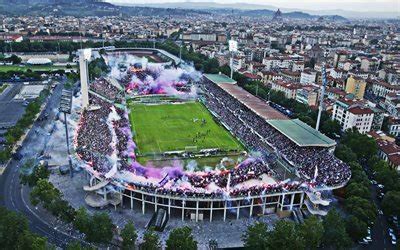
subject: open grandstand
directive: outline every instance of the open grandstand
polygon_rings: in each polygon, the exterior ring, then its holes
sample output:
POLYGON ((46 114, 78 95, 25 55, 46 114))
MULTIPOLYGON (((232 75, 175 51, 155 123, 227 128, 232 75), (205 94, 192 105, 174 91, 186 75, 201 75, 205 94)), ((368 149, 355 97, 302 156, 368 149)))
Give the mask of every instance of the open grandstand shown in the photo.
MULTIPOLYGON (((88 87, 89 104, 83 109, 75 137, 75 149, 77 157, 90 176, 90 185, 84 188, 89 192, 87 199, 93 207, 101 194, 102 200, 99 206, 104 206, 109 196, 113 205, 128 202, 131 208, 140 208, 143 213, 149 208, 155 211, 163 207, 169 215, 175 214, 198 221, 208 217, 211 222, 216 215, 225 219, 233 214, 238 219, 243 212, 249 216, 274 212, 285 213, 306 207, 308 212, 325 216, 329 203, 320 192, 341 187, 347 183, 351 174, 349 167, 332 155, 335 142, 298 120, 292 120, 238 86, 235 81, 222 74, 206 74, 202 76, 187 65, 176 66, 176 58, 170 57, 171 64, 149 62, 140 56, 147 53, 161 53, 164 57, 169 55, 159 50, 120 50, 115 59, 115 50, 106 51, 107 60, 112 68, 111 75, 94 80, 88 87), (229 155, 232 151, 238 153, 244 152, 240 161, 233 161, 234 167, 228 169, 222 163, 215 167, 197 169, 182 165, 179 159, 204 157, 219 155, 222 161, 229 161, 229 155), (157 155, 163 157, 173 157, 176 161, 157 168, 137 160, 144 155, 157 155), (296 178, 286 179, 275 170, 278 163, 289 166, 296 173, 296 178)), ((87 89, 83 82, 82 90, 87 89)))

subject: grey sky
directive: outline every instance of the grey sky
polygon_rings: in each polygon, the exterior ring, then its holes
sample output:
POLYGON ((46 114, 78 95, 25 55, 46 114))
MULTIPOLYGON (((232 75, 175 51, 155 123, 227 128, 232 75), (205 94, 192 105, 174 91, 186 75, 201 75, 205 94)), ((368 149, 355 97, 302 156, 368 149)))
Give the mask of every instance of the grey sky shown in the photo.
MULTIPOLYGON (((399 12, 400 16, 400 0, 190 0, 193 2, 205 2, 228 3, 234 3, 241 2, 250 4, 260 4, 271 5, 282 8, 293 8, 313 10, 330 9, 339 9, 355 11, 382 11, 399 12)), ((176 2, 182 2, 186 0, 108 0, 106 1, 113 2, 140 3, 153 3, 176 2)))

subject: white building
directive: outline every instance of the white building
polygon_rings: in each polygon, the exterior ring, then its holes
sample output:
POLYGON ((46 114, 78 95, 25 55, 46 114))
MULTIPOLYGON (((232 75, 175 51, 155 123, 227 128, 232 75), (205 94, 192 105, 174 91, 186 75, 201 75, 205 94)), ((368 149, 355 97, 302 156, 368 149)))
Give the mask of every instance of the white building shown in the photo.
POLYGON ((372 126, 374 116, 374 112, 370 108, 350 105, 350 106, 345 102, 338 100, 333 107, 333 112, 332 119, 337 120, 340 124, 343 131, 356 127, 360 133, 364 134, 370 131, 372 126))
POLYGON ((301 73, 300 82, 303 85, 311 84, 316 82, 316 78, 317 72, 313 70, 306 70, 301 73))

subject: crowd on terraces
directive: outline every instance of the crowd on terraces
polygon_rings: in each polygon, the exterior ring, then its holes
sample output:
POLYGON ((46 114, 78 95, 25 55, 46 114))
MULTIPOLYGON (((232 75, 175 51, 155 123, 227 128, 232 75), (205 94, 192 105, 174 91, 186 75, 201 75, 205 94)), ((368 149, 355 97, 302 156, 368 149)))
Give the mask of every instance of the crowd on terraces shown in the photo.
POLYGON ((251 149, 259 151, 270 151, 272 149, 295 167, 300 175, 307 181, 320 185, 335 186, 343 183, 350 178, 351 173, 348 165, 342 162, 331 154, 327 149, 318 147, 299 147, 284 135, 269 125, 266 121, 215 84, 210 82, 205 82, 203 85, 206 95, 206 104, 210 110, 217 114, 222 122, 227 125, 238 138, 251 149))
POLYGON ((129 122, 124 113, 124 110, 117 108, 111 104, 93 95, 90 95, 91 106, 89 108, 84 110, 81 116, 75 141, 76 152, 80 157, 83 160, 92 165, 94 169, 102 173, 106 172, 110 169, 111 164, 107 158, 116 150, 118 156, 120 160, 121 168, 126 169, 128 166, 128 156, 127 151, 128 141, 131 140, 130 136, 123 130, 130 129, 129 122), (117 136, 116 148, 111 148, 112 136, 112 132, 109 126, 106 122, 112 110, 114 107, 120 119, 112 121, 113 129, 117 136))
MULTIPOLYGON (((348 166, 337 159, 325 149, 313 147, 299 147, 285 136, 276 130, 260 117, 216 85, 210 83, 204 85, 206 96, 206 104, 210 110, 218 116, 221 122, 225 124, 238 138, 252 150, 263 151, 272 149, 295 166, 305 181, 331 186, 341 184, 350 177, 350 171, 348 166)), ((104 173, 110 169, 110 163, 108 158, 115 149, 119 158, 120 169, 129 169, 129 160, 135 157, 128 153, 128 145, 133 143, 131 134, 127 132, 130 127, 125 111, 116 107, 109 103, 91 94, 91 105, 99 108, 83 110, 76 138, 76 152, 82 159, 92 165, 95 170, 104 173), (113 132, 106 121, 114 107, 120 119, 112 120, 113 132), (114 131, 117 138, 116 149, 111 148, 112 136, 114 131)), ((256 179, 265 174, 269 175, 273 174, 266 163, 261 160, 257 160, 247 164, 242 164, 231 170, 216 172, 185 174, 184 178, 190 183, 192 188, 167 187, 146 183, 131 183, 143 191, 172 195, 181 195, 189 197, 210 197, 259 195, 265 193, 290 191, 300 188, 300 184, 279 183, 271 185, 244 185, 239 188, 235 186, 251 179, 256 179), (208 189, 210 184, 215 184, 217 188, 212 190, 208 189)), ((102 88, 94 87, 98 90, 102 89, 108 93, 108 87, 102 88)), ((104 85, 111 85, 106 80, 104 85)), ((171 181, 181 181, 177 179, 171 181)))
POLYGON ((91 90, 96 93, 103 97, 104 97, 111 101, 119 101, 121 98, 121 90, 109 82, 110 81, 106 79, 102 77, 101 77, 90 83, 90 90, 91 90))

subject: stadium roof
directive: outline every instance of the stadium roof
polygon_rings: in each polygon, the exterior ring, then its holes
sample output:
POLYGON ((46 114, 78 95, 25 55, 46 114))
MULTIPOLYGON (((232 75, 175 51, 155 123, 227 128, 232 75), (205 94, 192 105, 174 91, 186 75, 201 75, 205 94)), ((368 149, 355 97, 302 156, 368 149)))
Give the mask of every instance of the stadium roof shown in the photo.
POLYGON ((203 75, 211 81, 217 84, 227 83, 230 84, 236 84, 237 82, 231 78, 223 74, 205 74, 203 75))
POLYGON ((289 119, 289 118, 275 109, 269 105, 264 101, 252 95, 252 94, 235 84, 223 83, 217 85, 240 102, 259 116, 266 120, 276 120, 289 119))
POLYGON ((336 145, 336 142, 321 133, 298 119, 292 120, 267 120, 268 123, 295 143, 301 147, 309 146, 322 147, 331 147, 336 145))

